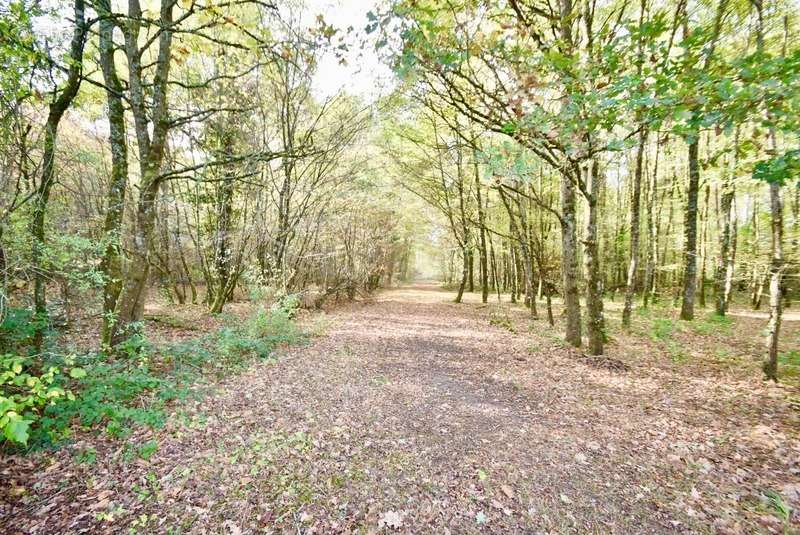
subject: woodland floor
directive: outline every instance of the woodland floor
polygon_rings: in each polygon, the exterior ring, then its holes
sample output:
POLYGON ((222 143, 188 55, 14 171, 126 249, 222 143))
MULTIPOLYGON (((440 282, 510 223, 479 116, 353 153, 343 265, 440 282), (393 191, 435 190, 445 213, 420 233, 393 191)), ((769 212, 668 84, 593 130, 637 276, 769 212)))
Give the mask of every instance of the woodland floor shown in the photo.
MULTIPOLYGON (((188 533, 573 533, 792 532, 800 527, 800 417, 797 386, 764 384, 757 367, 763 318, 739 316, 733 326, 684 328, 648 335, 651 324, 639 314, 633 332, 610 341, 607 359, 588 359, 560 343, 560 328, 529 320, 523 309, 493 304, 451 304, 452 295, 430 285, 385 292, 373 300, 336 308, 327 314, 327 331, 306 346, 287 350, 275 364, 261 363, 216 385, 214 393, 200 401, 184 403, 164 430, 135 432, 128 442, 158 441, 158 448, 147 460, 123 455, 124 443, 99 437, 85 437, 60 450, 1 460, 0 479, 9 479, 0 500, 0 532, 49 534, 81 532, 188 533), (76 453, 90 441, 97 452, 94 463, 78 463, 76 453)), ((786 323, 785 343, 799 347, 797 320, 786 323)), ((609 322, 618 322, 613 303, 609 303, 609 322)))

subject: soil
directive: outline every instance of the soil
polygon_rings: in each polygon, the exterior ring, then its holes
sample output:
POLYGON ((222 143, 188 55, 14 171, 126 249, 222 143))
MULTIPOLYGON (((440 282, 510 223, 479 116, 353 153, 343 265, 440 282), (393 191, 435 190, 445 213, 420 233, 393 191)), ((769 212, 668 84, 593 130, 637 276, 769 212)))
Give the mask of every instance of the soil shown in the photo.
MULTIPOLYGON (((401 533, 782 533, 800 529, 800 422, 796 387, 762 382, 753 351, 736 337, 759 318, 738 318, 729 335, 678 330, 671 338, 684 351, 682 360, 667 352, 663 343, 637 331, 614 337, 603 359, 589 358, 560 342, 560 328, 530 319, 524 309, 505 305, 450 302, 453 295, 428 285, 383 292, 377 298, 336 308, 326 315, 327 329, 307 346, 289 349, 274 363, 260 363, 214 386, 215 392, 199 401, 182 403, 164 430, 136 430, 127 443, 159 445, 148 459, 127 456, 128 444, 100 437, 84 437, 57 451, 1 459, 5 496, 0 497, 0 531, 4 533, 401 533), (717 356, 722 343, 714 337, 728 338, 739 360, 717 356), (90 445, 97 451, 94 463, 80 462, 78 453, 90 445)), ((787 321, 786 336, 794 340, 798 322, 787 321)), ((616 321, 612 304, 608 321, 616 321)))

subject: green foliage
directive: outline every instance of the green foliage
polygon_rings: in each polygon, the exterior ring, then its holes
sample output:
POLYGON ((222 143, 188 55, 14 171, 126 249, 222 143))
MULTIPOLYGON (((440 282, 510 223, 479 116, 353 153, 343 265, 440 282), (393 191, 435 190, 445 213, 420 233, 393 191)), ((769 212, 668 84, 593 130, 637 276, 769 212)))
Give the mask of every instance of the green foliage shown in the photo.
MULTIPOLYGON (((0 426, 4 439, 18 445, 28 446, 31 425, 41 419, 42 412, 50 407, 56 406, 60 400, 74 401, 74 396, 59 385, 61 370, 55 366, 46 366, 38 371, 34 365, 33 359, 10 354, 0 355, 0 426)), ((73 368, 70 375, 75 376, 85 376, 85 371, 80 368, 73 368)))
POLYGON ((0 351, 7 353, 17 353, 21 354, 30 351, 33 346, 34 336, 39 328, 44 328, 45 333, 48 333, 46 319, 36 317, 32 311, 28 309, 18 308, 10 308, 7 312, 6 316, 0 326, 0 351))
POLYGON ((770 509, 776 513, 780 517, 783 522, 788 522, 791 515, 791 509, 780 494, 772 490, 768 490, 763 494, 770 509))
POLYGON ((95 448, 91 447, 87 447, 79 451, 76 456, 76 461, 80 464, 93 464, 96 462, 97 452, 95 448))
POLYGON ((666 318, 655 318, 653 322, 650 333, 652 339, 660 341, 665 341, 671 337, 675 329, 675 323, 672 319, 666 318))
POLYGON ((715 333, 724 333, 729 332, 731 327, 733 324, 733 320, 727 316, 722 316, 715 313, 709 313, 706 317, 694 321, 692 325, 694 329, 698 334, 707 335, 715 333))
MULTIPOLYGON (((221 329, 196 339, 158 346, 149 341, 141 332, 137 332, 119 345, 117 354, 123 357, 110 362, 104 353, 82 356, 81 367, 72 366, 68 374, 77 395, 69 394, 55 384, 58 368, 53 367, 52 375, 45 374, 26 402, 39 409, 33 416, 9 404, 9 432, 26 444, 29 434, 33 444, 40 447, 56 443, 69 434, 71 425, 78 425, 86 429, 101 429, 115 437, 124 437, 136 426, 159 428, 167 422, 167 403, 176 400, 183 400, 201 393, 194 387, 208 376, 222 377, 243 369, 253 358, 268 359, 277 347, 301 343, 308 337, 289 316, 296 305, 289 301, 286 305, 269 310, 262 309, 244 321, 233 318, 221 329), (58 398, 58 403, 51 402, 51 398, 58 398)), ((23 358, 3 359, 3 371, 7 368, 12 377, 20 377, 21 368, 17 365, 23 358)), ((146 458, 153 453, 145 451, 139 457, 146 458)), ((33 380, 26 375, 22 382, 33 380)))
POLYGON ((779 363, 779 367, 782 376, 787 377, 796 378, 800 377, 800 350, 794 349, 779 354, 778 359, 779 363))
POLYGON ((280 312, 286 315, 289 319, 293 319, 296 315, 302 300, 298 294, 286 294, 281 296, 280 296, 272 306, 271 309, 274 312, 280 312))
POLYGON ((493 326, 497 326, 507 330, 511 332, 515 332, 515 328, 513 322, 511 318, 505 310, 496 310, 491 312, 489 320, 489 324, 493 326))
POLYGON ((127 443, 123 457, 125 461, 130 462, 138 458, 145 460, 149 460, 158 449, 158 441, 154 440, 151 440, 141 444, 135 444, 127 443))
MULTIPOLYGON (((786 152, 782 155, 756 163, 754 167, 753 174, 754 179, 776 184, 783 185, 791 179, 797 180, 800 176, 800 150, 794 149, 786 152)), ((800 187, 800 181, 797 186, 800 187)))
POLYGON ((173 385, 170 381, 155 376, 145 364, 133 365, 126 362, 115 363, 97 363, 90 366, 90 373, 75 383, 79 393, 74 399, 49 407, 41 421, 41 430, 37 438, 41 444, 53 443, 73 421, 86 428, 104 425, 107 432, 113 436, 122 436, 135 424, 159 428, 166 421, 162 403, 171 397, 168 393, 173 385))

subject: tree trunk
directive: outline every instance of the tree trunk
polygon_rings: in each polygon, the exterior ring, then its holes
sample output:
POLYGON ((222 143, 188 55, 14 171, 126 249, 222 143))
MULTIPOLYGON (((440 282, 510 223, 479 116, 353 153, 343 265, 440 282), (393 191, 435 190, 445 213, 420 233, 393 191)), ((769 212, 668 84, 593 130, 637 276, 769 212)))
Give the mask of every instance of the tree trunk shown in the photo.
MULTIPOLYGON (((130 335, 131 328, 141 320, 147 295, 147 285, 150 267, 149 256, 153 244, 156 215, 156 203, 162 180, 161 171, 170 124, 168 118, 167 95, 171 58, 172 30, 165 29, 160 34, 154 77, 150 84, 144 79, 139 40, 142 18, 142 11, 138 0, 129 0, 128 7, 129 21, 124 30, 125 42, 125 53, 128 65, 131 111, 133 115, 140 158, 140 192, 136 210, 132 254, 121 290, 116 305, 116 320, 110 336, 112 345, 116 345, 130 335), (145 105, 145 93, 151 96, 152 106, 145 105)), ((162 0, 160 7, 160 24, 165 28, 172 28, 174 2, 162 0)))
POLYGON ((50 103, 46 122, 43 149, 41 178, 33 198, 33 209, 31 231, 33 240, 32 255, 32 263, 34 270, 34 308, 35 328, 34 343, 36 348, 40 350, 43 343, 43 335, 48 319, 46 292, 46 268, 43 264, 45 244, 45 219, 51 191, 55 178, 55 162, 58 127, 64 114, 76 96, 81 83, 82 59, 86 33, 84 21, 84 0, 74 0, 74 26, 69 53, 69 63, 67 80, 57 97, 50 103))
POLYGON ((710 185, 706 183, 704 205, 702 212, 702 221, 701 244, 700 250, 701 252, 701 262, 699 274, 699 306, 705 309, 706 305, 705 295, 706 283, 706 271, 707 249, 708 217, 709 207, 710 185))
POLYGON ((469 258, 468 248, 464 247, 462 250, 462 275, 458 290, 457 295, 454 301, 456 303, 461 303, 467 282, 468 276, 469 265, 468 264, 468 256, 469 258))
POLYGON ((101 337, 103 346, 109 346, 117 299, 121 290, 123 277, 122 268, 121 240, 128 172, 126 131, 122 95, 123 88, 118 77, 114 60, 114 50, 113 33, 115 25, 110 15, 110 4, 108 0, 100 0, 96 4, 102 15, 99 22, 99 48, 100 64, 104 79, 108 109, 109 131, 109 143, 111 155, 111 175, 106 196, 106 211, 103 230, 106 245, 100 267, 104 279, 103 294, 103 323, 101 337))
POLYGON ((699 136, 689 139, 688 151, 689 185, 688 184, 684 229, 685 236, 684 253, 683 294, 680 318, 684 320, 694 320, 694 311, 697 276, 697 213, 700 173, 699 164, 699 136))
MULTIPOLYGON (((230 300, 232 290, 235 285, 238 270, 232 270, 232 253, 230 245, 230 237, 233 225, 233 201, 235 172, 227 165, 223 179, 217 186, 217 194, 216 213, 217 225, 214 248, 214 291, 210 309, 210 313, 221 313, 225 304, 230 300)), ((232 135, 229 131, 223 131, 222 152, 224 157, 232 157, 234 149, 232 135)))
POLYGON ((647 135, 644 129, 639 133, 635 167, 632 184, 631 209, 630 232, 630 258, 628 267, 625 300, 622 315, 622 325, 626 328, 630 326, 631 314, 636 286, 636 274, 638 265, 640 233, 640 206, 641 186, 643 170, 643 156, 647 135))
POLYGON ((654 167, 652 176, 652 180, 648 180, 649 188, 647 199, 647 207, 646 226, 648 230, 648 241, 647 256, 645 270, 645 278, 643 292, 643 305, 646 309, 652 296, 654 296, 656 288, 655 281, 655 267, 657 263, 659 230, 659 225, 654 220, 654 213, 658 196, 658 171, 659 157, 661 145, 661 138, 657 136, 656 150, 654 167))
POLYGON ((581 347, 581 319, 580 302, 578 286, 578 257, 576 227, 576 200, 575 189, 572 179, 568 174, 563 174, 561 181, 561 192, 562 214, 561 224, 562 250, 562 271, 564 291, 564 305, 566 317, 565 341, 575 347, 581 347))
POLYGON ((782 291, 783 259, 782 249, 783 235, 783 209, 779 183, 769 183, 770 201, 771 229, 772 255, 769 272, 770 280, 770 314, 767 329, 767 337, 768 357, 763 368, 767 379, 777 381, 778 355, 779 338, 782 318, 782 302, 781 295, 782 291))
POLYGON ((587 352, 591 355, 602 355, 605 338, 605 330, 603 312, 602 285, 598 238, 598 208, 602 179, 596 159, 588 170, 588 185, 589 194, 587 198, 588 206, 588 213, 584 245, 585 265, 587 277, 587 293, 586 298, 588 347, 587 352))
POLYGON ((489 266, 487 252, 485 217, 481 188, 479 168, 477 158, 477 151, 475 151, 473 157, 478 215, 479 231, 479 242, 480 266, 482 298, 482 303, 487 303, 489 291, 489 266))
POLYGON ((719 239, 720 251, 715 273, 715 283, 716 313, 722 317, 727 313, 730 291, 729 286, 732 280, 733 271, 732 236, 735 225, 735 213, 732 208, 735 195, 735 176, 738 159, 738 150, 739 128, 737 127, 734 135, 733 152, 730 158, 730 164, 722 186, 723 190, 720 205, 721 225, 719 239))

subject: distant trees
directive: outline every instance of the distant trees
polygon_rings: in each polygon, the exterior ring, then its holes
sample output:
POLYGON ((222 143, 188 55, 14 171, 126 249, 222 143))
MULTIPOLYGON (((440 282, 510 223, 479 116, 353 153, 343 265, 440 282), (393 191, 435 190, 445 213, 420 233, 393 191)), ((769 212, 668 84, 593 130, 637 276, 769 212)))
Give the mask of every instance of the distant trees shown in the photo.
MULTIPOLYGON (((605 329, 603 298, 624 287, 622 325, 629 325, 638 294, 646 307, 666 293, 681 305, 680 318, 692 320, 697 304, 705 306, 708 265, 715 265, 712 275, 717 314, 725 314, 737 286, 750 279, 754 307, 768 278, 771 298, 766 375, 773 379, 787 262, 783 247, 782 188, 797 179, 796 139, 798 94, 797 49, 788 49, 797 28, 782 2, 744 4, 721 0, 710 10, 697 9, 689 2, 598 5, 561 0, 556 5, 486 1, 466 3, 449 1, 396 2, 390 11, 375 15, 372 30, 401 27, 403 43, 393 60, 413 90, 468 127, 481 130, 483 176, 497 175, 497 200, 507 209, 475 227, 505 226, 515 239, 506 243, 510 256, 537 257, 522 223, 520 199, 528 198, 540 216, 559 223, 561 242, 549 244, 560 252, 566 341, 577 347, 583 343, 579 295, 584 294, 588 353, 602 354, 605 329), (536 170, 548 166, 548 180, 557 177, 561 208, 554 210, 536 184, 536 170), (771 261, 765 262, 762 223, 767 208, 771 222, 771 261), (512 160, 521 149, 533 162, 526 167, 497 165, 498 159, 512 160), (519 147, 492 160, 491 149, 508 143, 519 147), (769 181, 769 199, 765 199, 759 180, 769 181), (737 245, 741 238, 752 246, 745 255, 737 245), (769 17, 772 37, 763 36, 769 17)), ((521 279, 538 277, 525 267, 521 279)))
MULTIPOLYGON (((80 284, 85 313, 97 310, 103 319, 102 345, 109 350, 138 331, 151 288, 159 286, 163 297, 180 302, 205 302, 211 312, 220 312, 238 293, 313 291, 324 297, 352 296, 409 273, 398 259, 409 256, 409 229, 393 207, 365 201, 371 170, 365 149, 374 126, 372 110, 357 98, 342 94, 325 98, 313 92, 312 79, 327 35, 303 26, 284 7, 262 2, 188 3, 162 0, 151 6, 130 0, 121 5, 103 0, 78 0, 54 5, 52 12, 21 0, 0 8, 1 56, 8 69, 0 77, 0 156, 3 162, 0 225, 0 320, 10 305, 19 311, 30 305, 42 339, 53 324, 59 301, 45 293, 58 277, 65 287, 80 284), (50 19, 55 33, 68 28, 67 38, 34 33, 38 19, 50 19)), ((73 294, 65 291, 61 297, 66 311, 73 294)))

